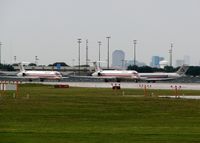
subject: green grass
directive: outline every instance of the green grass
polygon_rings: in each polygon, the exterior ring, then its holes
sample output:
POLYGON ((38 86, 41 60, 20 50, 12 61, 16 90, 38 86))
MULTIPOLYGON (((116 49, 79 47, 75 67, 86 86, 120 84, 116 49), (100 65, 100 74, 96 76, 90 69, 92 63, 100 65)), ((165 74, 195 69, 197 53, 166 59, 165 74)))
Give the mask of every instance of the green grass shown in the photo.
MULTIPOLYGON (((125 90, 114 91, 110 89, 84 88, 54 89, 53 86, 33 85, 21 85, 19 94, 21 95, 14 99, 11 92, 7 92, 5 96, 0 96, 0 143, 42 143, 46 142, 51 143, 60 143, 64 142, 69 143, 102 143, 106 142, 113 143, 124 143, 128 142, 141 143, 178 143, 176 142, 187 143, 200 142, 200 100, 169 99, 162 99, 155 97, 143 97, 143 90, 123 89, 125 90), (122 91, 129 96, 122 96, 122 91)), ((156 95, 170 95, 174 92, 166 90, 152 90, 148 93, 152 92, 156 95)), ((200 95, 200 91, 183 91, 185 95, 200 95)))

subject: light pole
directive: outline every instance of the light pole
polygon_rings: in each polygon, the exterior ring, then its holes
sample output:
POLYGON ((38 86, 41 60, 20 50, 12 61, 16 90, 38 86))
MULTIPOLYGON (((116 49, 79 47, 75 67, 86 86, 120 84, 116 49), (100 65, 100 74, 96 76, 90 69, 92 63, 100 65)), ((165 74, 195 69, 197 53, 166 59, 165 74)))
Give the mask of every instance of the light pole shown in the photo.
POLYGON ((75 59, 72 59, 72 67, 74 67, 74 65, 75 59))
POLYGON ((75 76, 75 70, 74 65, 75 59, 72 59, 72 64, 74 76, 75 76))
POLYGON ((173 43, 171 43, 171 46, 169 51, 170 59, 170 66, 172 66, 172 53, 173 43))
POLYGON ((124 69, 124 61, 126 60, 122 59, 121 62, 122 60, 122 69, 124 69))
POLYGON ((81 39, 79 37, 78 42, 78 59, 79 71, 79 77, 80 75, 80 47, 81 39))
POLYGON ((101 55, 100 51, 101 41, 98 41, 99 49, 99 67, 100 67, 101 55))
POLYGON ((37 55, 36 57, 35 55, 35 63, 37 67, 38 63, 38 59, 39 60, 37 55))
POLYGON ((106 37, 108 42, 108 51, 107 55, 108 53, 107 58, 108 62, 107 63, 107 67, 109 70, 109 39, 112 37, 106 37))
POLYGON ((1 49, 2 43, 0 41, 0 65, 1 63, 1 49))
POLYGON ((86 66, 88 66, 88 40, 86 40, 86 66))
POLYGON ((136 66, 136 48, 137 40, 133 40, 134 44, 134 66, 136 66))
POLYGON ((16 63, 17 58, 18 57, 14 56, 14 63, 16 63))

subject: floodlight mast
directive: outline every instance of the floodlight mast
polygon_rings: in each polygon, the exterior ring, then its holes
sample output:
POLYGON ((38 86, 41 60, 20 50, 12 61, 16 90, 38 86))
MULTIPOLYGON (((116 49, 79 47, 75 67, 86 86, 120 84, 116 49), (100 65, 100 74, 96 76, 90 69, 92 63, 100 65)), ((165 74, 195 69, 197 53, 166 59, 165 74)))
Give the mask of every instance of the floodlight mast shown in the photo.
POLYGON ((88 60, 89 62, 88 55, 88 38, 86 41, 86 66, 88 66, 88 60))
MULTIPOLYGON (((101 41, 98 41, 99 49, 99 61, 102 61, 101 60, 101 48, 100 50, 101 45, 101 41)), ((100 62, 99 63, 99 68, 100 66, 100 62)))
POLYGON ((17 59, 16 55, 15 57, 14 55, 14 63, 16 63, 17 59))
POLYGON ((78 42, 78 59, 79 71, 79 77, 80 75, 80 47, 81 39, 79 37, 78 42))
POLYGON ((36 57, 35 55, 35 64, 38 65, 38 60, 39 60, 37 55, 36 57))
POLYGON ((172 42, 171 45, 169 52, 170 58, 170 66, 172 66, 172 54, 173 50, 172 52, 173 44, 172 42))
POLYGON ((1 63, 1 49, 2 43, 0 41, 0 65, 1 63))
POLYGON ((134 66, 136 66, 136 48, 137 40, 133 40, 134 44, 134 66))
POLYGON ((108 42, 108 47, 107 60, 108 61, 107 63, 107 67, 109 70, 109 45, 110 47, 109 43, 109 39, 112 37, 108 36, 110 37, 106 37, 108 42))

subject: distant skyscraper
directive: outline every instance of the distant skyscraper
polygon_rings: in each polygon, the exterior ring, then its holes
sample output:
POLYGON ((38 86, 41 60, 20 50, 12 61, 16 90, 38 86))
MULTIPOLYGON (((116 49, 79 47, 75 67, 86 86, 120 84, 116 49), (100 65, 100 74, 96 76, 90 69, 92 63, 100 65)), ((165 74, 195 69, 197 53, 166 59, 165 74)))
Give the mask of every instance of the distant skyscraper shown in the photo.
POLYGON ((159 68, 160 67, 160 63, 159 65, 160 61, 164 60, 164 58, 162 57, 156 56, 152 56, 152 61, 150 65, 153 67, 155 67, 159 68))
POLYGON ((178 60, 176 60, 176 66, 178 67, 183 65, 184 64, 184 60, 180 59, 178 60))
POLYGON ((115 50, 112 54, 112 66, 114 67, 118 67, 123 68, 124 66, 125 60, 124 62, 125 58, 125 53, 121 50, 115 50))
POLYGON ((176 60, 176 66, 178 67, 184 65, 182 64, 190 65, 190 57, 186 55, 182 58, 184 59, 180 59, 176 60))
POLYGON ((190 65, 190 57, 186 55, 184 57, 184 64, 189 65, 190 65))
POLYGON ((165 60, 164 57, 160 57, 160 61, 164 61, 165 60))

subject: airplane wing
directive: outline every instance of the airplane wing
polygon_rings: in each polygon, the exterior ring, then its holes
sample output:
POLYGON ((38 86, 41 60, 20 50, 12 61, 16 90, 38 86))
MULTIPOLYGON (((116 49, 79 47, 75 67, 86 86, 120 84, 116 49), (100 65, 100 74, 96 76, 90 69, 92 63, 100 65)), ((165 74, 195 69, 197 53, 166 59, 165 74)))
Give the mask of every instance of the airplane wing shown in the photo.
POLYGON ((123 77, 109 76, 69 76, 69 78, 76 78, 82 80, 80 79, 85 80, 92 80, 90 81, 95 80, 102 80, 106 82, 110 81, 115 82, 113 81, 117 82, 115 81, 119 82, 123 80, 138 80, 134 78, 133 79, 131 78, 123 77))
POLYGON ((173 80, 175 78, 142 78, 139 80, 148 81, 164 81, 173 80))
POLYGON ((110 77, 104 76, 68 76, 71 78, 81 78, 94 79, 116 79, 116 77, 114 77, 108 76, 110 77))

